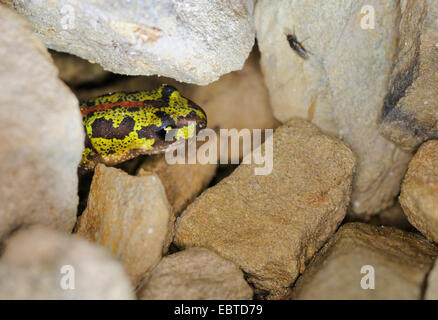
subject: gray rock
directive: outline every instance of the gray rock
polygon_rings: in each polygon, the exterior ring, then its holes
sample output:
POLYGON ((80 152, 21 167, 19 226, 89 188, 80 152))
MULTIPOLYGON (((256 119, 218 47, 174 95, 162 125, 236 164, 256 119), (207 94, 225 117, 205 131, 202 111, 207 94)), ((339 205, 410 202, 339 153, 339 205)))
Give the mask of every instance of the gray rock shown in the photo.
POLYGON ((118 73, 132 75, 149 75, 156 74, 174 78, 179 81, 204 85, 216 80, 222 75, 235 70, 241 69, 254 43, 253 10, 253 0, 243 0, 228 2, 217 0, 134 0, 130 1, 118 0, 107 2, 84 0, 76 1, 34 1, 12 0, 13 5, 18 12, 27 17, 45 44, 52 49, 71 53, 100 64, 107 70, 118 73))
POLYGON ((70 233, 76 220, 77 202, 77 167, 80 161, 83 147, 84 133, 77 99, 57 76, 58 73, 46 49, 25 19, 4 6, 0 5, 0 161, 0 175, 1 179, 0 190, 0 238, 22 224, 40 223, 70 233))
POLYGON ((326 133, 334 135, 346 142, 357 156, 358 166, 353 187, 351 214, 358 216, 369 216, 391 206, 399 190, 401 181, 411 157, 379 134, 377 121, 387 93, 389 81, 397 49, 397 32, 396 23, 399 16, 398 0, 322 1, 307 0, 299 1, 277 1, 259 0, 255 10, 255 21, 258 43, 262 55, 261 62, 275 117, 283 123, 294 116, 310 120, 326 133), (366 5, 371 5, 375 10, 375 20, 376 28, 372 30, 361 30, 361 8, 366 5), (290 46, 286 37, 292 33, 308 52, 309 58, 304 60, 290 46))

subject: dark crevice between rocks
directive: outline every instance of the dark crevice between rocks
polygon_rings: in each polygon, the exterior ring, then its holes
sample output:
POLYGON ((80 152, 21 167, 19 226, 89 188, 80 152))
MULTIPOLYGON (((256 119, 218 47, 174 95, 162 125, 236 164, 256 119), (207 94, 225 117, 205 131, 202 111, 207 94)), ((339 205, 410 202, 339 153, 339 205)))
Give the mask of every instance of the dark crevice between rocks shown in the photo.
MULTIPOLYGON (((271 293, 269 290, 265 290, 257 288, 254 285, 249 279, 250 278, 250 274, 241 269, 242 270, 244 279, 249 286, 250 286, 253 291, 253 300, 266 300, 266 299, 270 294, 271 293)), ((252 275, 252 277, 256 277, 256 275, 252 275)))
POLYGON ((76 91, 87 90, 98 89, 108 87, 126 77, 125 75, 121 75, 113 73, 109 73, 104 79, 92 80, 93 81, 84 82, 79 84, 73 85, 66 83, 76 91))
MULTIPOLYGON (((87 174, 78 176, 78 194, 79 200, 77 208, 77 217, 81 216, 87 205, 88 196, 94 172, 92 172, 87 174)), ((76 226, 76 224, 74 229, 75 231, 76 226)))
POLYGON ((226 164, 222 165, 218 165, 217 171, 216 174, 212 180, 209 184, 206 189, 210 188, 214 186, 227 177, 233 173, 235 169, 240 165, 238 164, 226 164))

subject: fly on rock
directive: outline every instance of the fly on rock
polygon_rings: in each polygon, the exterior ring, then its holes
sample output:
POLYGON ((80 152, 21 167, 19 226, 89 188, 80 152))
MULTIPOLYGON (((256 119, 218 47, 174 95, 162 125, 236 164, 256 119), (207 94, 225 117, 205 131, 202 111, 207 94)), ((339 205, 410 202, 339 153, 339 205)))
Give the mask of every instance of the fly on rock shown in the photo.
POLYGON ((291 48, 302 58, 306 60, 309 58, 309 55, 307 51, 304 47, 298 40, 294 34, 287 34, 287 41, 288 41, 291 48))

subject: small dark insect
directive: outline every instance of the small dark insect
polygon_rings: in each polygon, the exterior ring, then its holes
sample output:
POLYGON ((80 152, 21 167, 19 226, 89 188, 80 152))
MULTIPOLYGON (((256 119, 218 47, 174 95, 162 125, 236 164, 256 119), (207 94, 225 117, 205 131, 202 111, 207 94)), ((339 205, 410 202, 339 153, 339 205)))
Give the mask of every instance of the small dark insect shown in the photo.
POLYGON ((305 60, 309 58, 309 55, 307 51, 301 43, 299 42, 294 34, 288 34, 287 37, 287 41, 288 41, 290 46, 301 58, 305 59, 305 60))

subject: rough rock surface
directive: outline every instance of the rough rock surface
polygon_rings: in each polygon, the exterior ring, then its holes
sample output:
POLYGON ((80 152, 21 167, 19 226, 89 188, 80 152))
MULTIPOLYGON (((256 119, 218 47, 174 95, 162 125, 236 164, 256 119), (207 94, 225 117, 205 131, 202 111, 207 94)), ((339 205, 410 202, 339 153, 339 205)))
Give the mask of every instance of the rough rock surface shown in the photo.
MULTIPOLYGON (((305 263, 335 230, 344 217, 350 197, 352 178, 355 166, 355 156, 340 140, 322 134, 315 126, 304 120, 292 120, 276 130, 273 137, 273 172, 267 175, 255 175, 254 170, 257 164, 241 164, 231 175, 203 193, 177 218, 175 244, 180 247, 195 246, 205 247, 234 262, 247 273, 248 279, 256 288, 258 294, 269 294, 268 298, 282 298, 289 292, 289 286, 305 267, 305 263)), ((264 151, 266 142, 261 147, 264 151)))
POLYGON ((167 199, 172 206, 174 215, 176 216, 205 188, 215 175, 217 166, 214 164, 177 164, 171 165, 167 164, 164 155, 154 155, 147 158, 141 166, 137 176, 150 175, 150 171, 158 176, 162 182, 166 191, 167 199))
POLYGON ((405 214, 411 224, 430 240, 438 243, 438 140, 431 140, 423 144, 419 149, 410 163, 408 171, 403 182, 399 199, 405 214))
POLYGON ((77 99, 57 77, 57 71, 46 49, 25 19, 4 6, 0 5, 0 169, 1 182, 0 189, 0 238, 12 230, 23 224, 40 223, 70 233, 76 220, 77 199, 77 169, 83 147, 84 136, 77 99))
POLYGON ((381 117, 380 131, 391 140, 406 149, 413 149, 425 141, 432 138, 438 138, 438 22, 438 2, 434 0, 402 0, 401 5, 401 21, 399 25, 399 49, 396 64, 392 72, 390 93, 386 97, 381 117))
POLYGON ((423 284, 435 258, 438 254, 438 249, 418 234, 406 232, 390 227, 379 227, 361 223, 350 223, 341 227, 335 235, 323 249, 314 257, 305 273, 298 280, 294 289, 293 298, 298 299, 422 299, 423 284), (372 276, 372 271, 363 266, 371 266, 374 270, 374 289, 362 289, 372 284, 368 277, 372 276))
POLYGON ((20 230, 6 241, 5 248, 0 260, 0 299, 134 299, 133 289, 128 278, 125 274, 122 266, 103 249, 76 236, 67 236, 42 226, 34 226, 26 230, 20 230))
POLYGON ((35 1, 13 0, 12 4, 17 11, 28 19, 46 45, 52 49, 71 53, 100 64, 107 70, 118 73, 133 75, 147 75, 156 74, 171 77, 183 82, 195 83, 204 85, 216 80, 222 75, 235 70, 241 69, 254 43, 253 10, 253 0, 243 0, 228 2, 217 0, 135 0, 131 1, 119 0, 110 3, 90 0, 72 1, 35 1))
POLYGON ((204 248, 189 248, 189 249, 164 257, 152 272, 150 277, 145 284, 139 291, 138 295, 139 299, 146 300, 154 299, 165 300, 227 300, 252 299, 253 293, 251 288, 244 280, 242 271, 232 262, 224 259, 212 252, 204 248))
POLYGON ((351 214, 359 216, 372 215, 392 205, 394 199, 399 192, 401 182, 411 155, 400 150, 392 143, 379 134, 377 121, 388 89, 389 80, 397 48, 397 35, 396 22, 399 16, 398 0, 320 1, 309 0, 299 1, 282 0, 274 2, 266 0, 261 0, 256 3, 255 21, 258 43, 262 55, 261 62, 275 117, 283 123, 294 116, 310 120, 325 132, 338 137, 347 143, 357 156, 358 166, 353 188, 351 214), (361 29, 361 23, 365 16, 360 12, 364 5, 372 6, 375 11, 375 29, 361 29), (292 33, 308 52, 309 58, 304 60, 291 48, 286 37, 292 33))
POLYGON ((128 175, 120 170, 99 165, 94 174, 86 209, 78 221, 77 233, 82 236, 107 248, 123 262, 126 271, 135 286, 159 261, 163 253, 167 252, 173 233, 173 226, 174 218, 167 200, 164 188, 157 176, 153 174, 136 177, 128 175))

